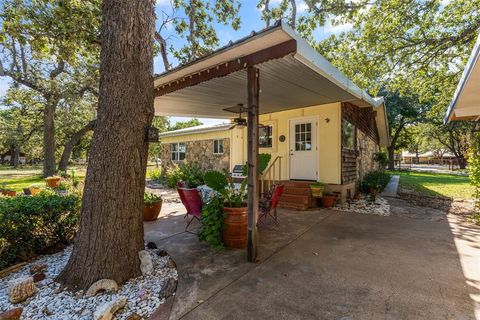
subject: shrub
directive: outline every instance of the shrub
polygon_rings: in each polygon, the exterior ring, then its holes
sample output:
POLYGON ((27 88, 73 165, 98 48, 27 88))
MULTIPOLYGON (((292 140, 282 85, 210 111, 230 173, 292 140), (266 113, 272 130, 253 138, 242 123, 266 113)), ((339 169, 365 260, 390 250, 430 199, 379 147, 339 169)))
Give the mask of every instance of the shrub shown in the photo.
POLYGON ((78 226, 80 202, 80 198, 75 195, 61 196, 48 192, 43 192, 39 195, 30 197, 0 197, 0 230, 0 269, 16 263, 30 259, 37 254, 45 253, 46 249, 57 244, 67 244, 72 240, 78 226))
POLYGON ((374 154, 374 161, 378 163, 380 170, 383 170, 388 165, 389 161, 388 157, 386 152, 382 151, 380 151, 374 154))
POLYGON ((150 170, 148 173, 148 177, 152 180, 156 181, 157 182, 161 182, 163 179, 162 172, 161 168, 157 168, 150 170))
POLYGON ((361 186, 362 191, 374 194, 376 194, 380 192, 385 188, 388 183, 390 179, 390 175, 387 173, 383 171, 373 171, 369 173, 363 178, 363 180, 361 186))
POLYGON ((167 186, 171 188, 175 188, 178 181, 185 181, 189 188, 195 188, 200 185, 204 184, 204 172, 198 164, 185 162, 179 165, 172 167, 167 170, 166 177, 167 186))
POLYGON ((198 234, 198 238, 202 241, 204 241, 214 248, 219 249, 225 248, 222 239, 222 230, 224 223, 223 203, 224 201, 221 195, 216 195, 208 202, 203 204, 202 209, 202 213, 201 217, 202 227, 198 234))
POLYGON ((469 152, 468 165, 469 163, 469 176, 471 184, 474 186, 474 193, 473 195, 475 203, 475 207, 471 217, 471 218, 475 224, 480 225, 480 132, 474 132, 472 142, 469 152))

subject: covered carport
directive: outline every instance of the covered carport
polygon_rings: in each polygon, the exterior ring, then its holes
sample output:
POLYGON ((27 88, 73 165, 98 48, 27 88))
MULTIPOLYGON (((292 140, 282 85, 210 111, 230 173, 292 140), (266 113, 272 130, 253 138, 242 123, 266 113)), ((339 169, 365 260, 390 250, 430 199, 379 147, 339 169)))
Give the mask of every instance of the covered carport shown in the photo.
MULTIPOLYGON (((232 118, 236 106, 245 105, 248 112, 247 122, 248 182, 248 239, 247 252, 248 260, 253 262, 257 260, 257 247, 258 239, 256 227, 258 212, 258 197, 259 191, 257 171, 258 153, 258 134, 259 114, 263 114, 316 105, 338 102, 349 102, 360 107, 372 107, 377 111, 376 122, 385 127, 386 117, 382 99, 376 100, 360 89, 332 65, 286 24, 280 21, 276 25, 228 45, 206 56, 157 76, 155 80, 155 115, 219 118, 232 118)), ((387 136, 380 136, 380 140, 387 141, 387 136)))
POLYGON ((447 111, 444 121, 446 123, 458 120, 471 120, 480 121, 480 40, 480 35, 479 35, 476 42, 461 78, 458 84, 452 100, 447 111))

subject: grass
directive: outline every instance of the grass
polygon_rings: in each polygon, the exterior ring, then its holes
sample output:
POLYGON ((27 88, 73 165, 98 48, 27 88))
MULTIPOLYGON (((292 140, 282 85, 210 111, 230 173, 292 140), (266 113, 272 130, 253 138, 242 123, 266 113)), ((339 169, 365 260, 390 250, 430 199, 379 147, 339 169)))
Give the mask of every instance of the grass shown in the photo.
POLYGON ((441 196, 449 198, 457 198, 468 199, 472 198, 474 190, 473 186, 471 185, 467 176, 439 173, 420 172, 408 171, 391 171, 391 175, 400 175, 400 187, 412 190, 430 196, 441 196))
MULTIPOLYGON (((4 185, 10 189, 20 192, 25 188, 29 187, 34 184, 39 184, 44 185, 45 183, 44 179, 41 174, 42 170, 41 166, 24 166, 20 168, 14 168, 10 166, 6 165, 0 165, 0 186, 4 185)), ((71 169, 75 169, 77 178, 80 180, 84 180, 86 171, 84 167, 78 167, 76 168, 69 168, 68 173, 71 173, 71 169)))

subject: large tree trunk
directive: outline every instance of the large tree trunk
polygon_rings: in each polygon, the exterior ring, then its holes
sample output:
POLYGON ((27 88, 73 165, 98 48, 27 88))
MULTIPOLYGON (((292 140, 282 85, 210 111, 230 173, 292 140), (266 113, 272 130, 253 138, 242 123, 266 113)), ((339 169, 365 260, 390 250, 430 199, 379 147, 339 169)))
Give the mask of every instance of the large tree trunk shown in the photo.
POLYGON ((56 107, 56 103, 52 103, 51 101, 46 104, 44 112, 43 142, 44 156, 43 169, 43 173, 44 177, 51 176, 55 174, 55 139, 54 116, 56 107))
POLYGON ((393 146, 390 146, 387 148, 388 152, 388 168, 389 170, 393 170, 395 169, 395 165, 394 161, 395 161, 394 157, 395 153, 395 150, 393 146))
POLYGON ((68 166, 68 162, 71 156, 72 151, 74 147, 78 144, 81 138, 88 132, 92 130, 94 130, 96 124, 96 120, 92 120, 92 121, 71 136, 69 141, 66 144, 63 151, 60 161, 59 160, 58 170, 62 171, 66 171, 68 166))
POLYGON ((153 60, 154 0, 125 1, 117 0, 104 0, 102 10, 102 23, 99 103, 96 126, 91 147, 81 212, 80 225, 70 260, 58 278, 61 283, 69 287, 86 288, 95 281, 105 278, 113 279, 120 284, 131 278, 140 275, 140 262, 137 253, 144 248, 142 213, 148 145, 145 141, 145 131, 153 117, 153 60))

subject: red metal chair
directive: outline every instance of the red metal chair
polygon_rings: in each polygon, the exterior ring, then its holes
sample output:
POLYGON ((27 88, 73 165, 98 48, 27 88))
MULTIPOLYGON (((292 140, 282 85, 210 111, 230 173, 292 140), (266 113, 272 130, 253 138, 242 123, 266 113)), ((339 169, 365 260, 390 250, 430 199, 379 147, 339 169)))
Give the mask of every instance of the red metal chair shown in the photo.
POLYGON ((202 203, 201 198, 197 189, 184 188, 182 183, 179 181, 177 184, 177 190, 179 194, 181 201, 185 207, 187 212, 185 217, 191 216, 191 218, 185 227, 185 231, 188 232, 193 233, 192 231, 188 230, 189 226, 195 219, 199 221, 201 216, 202 203))
POLYGON ((274 186, 273 190, 267 194, 266 198, 262 199, 260 205, 259 212, 258 225, 268 226, 266 222, 267 218, 269 217, 273 220, 273 224, 268 228, 273 229, 279 224, 277 213, 277 206, 281 196, 284 188, 284 184, 280 184, 274 186))

